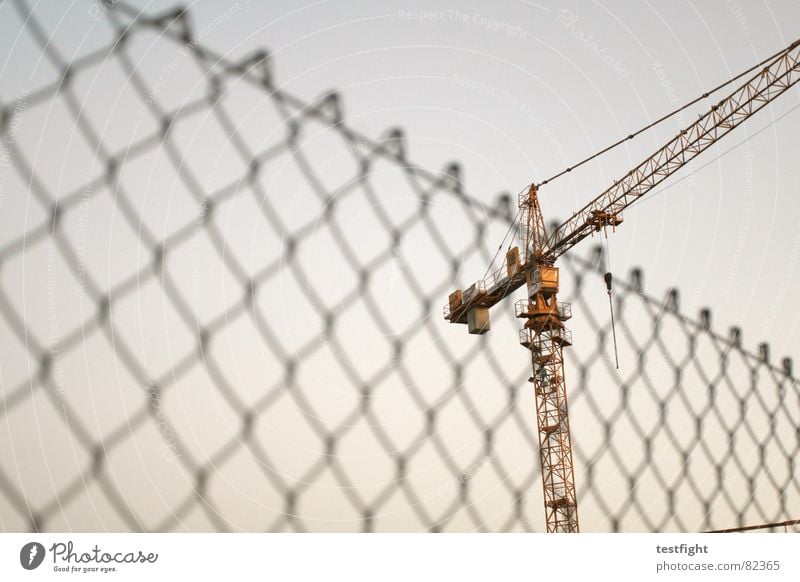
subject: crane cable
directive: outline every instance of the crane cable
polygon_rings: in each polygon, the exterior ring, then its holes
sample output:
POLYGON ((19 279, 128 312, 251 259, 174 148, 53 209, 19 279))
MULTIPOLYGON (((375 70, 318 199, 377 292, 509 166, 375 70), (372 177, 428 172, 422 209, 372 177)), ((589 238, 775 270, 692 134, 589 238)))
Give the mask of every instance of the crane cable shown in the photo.
MULTIPOLYGON (((512 237, 509 242, 509 248, 519 227, 518 220, 522 211, 522 208, 518 208, 518 210, 511 222, 506 232, 490 262, 481 280, 485 280, 492 268, 506 240, 513 231, 512 237)), ((517 195, 521 194, 526 189, 522 189, 517 195)))
POLYGON ((751 134, 746 138, 721 153, 680 178, 672 180, 669 184, 661 187, 645 198, 638 198, 632 202, 628 208, 637 207, 654 199, 660 194, 683 182, 691 176, 727 155, 729 153, 735 150, 773 126, 778 122, 800 108, 800 102, 789 110, 780 115, 779 117, 775 118, 768 124, 751 134))
POLYGON ((615 324, 612 294, 612 274, 610 271, 605 273, 604 277, 607 289, 610 310, 612 333, 614 349, 616 370, 619 370, 619 364, 615 324))
MULTIPOLYGON (((788 49, 785 48, 723 83, 711 90, 704 93, 695 99, 633 133, 627 136, 586 158, 537 184, 537 187, 544 185, 574 170, 617 147, 625 142, 633 139, 642 133, 651 129, 661 123, 701 101, 724 87, 783 55, 788 49)), ((799 41, 796 41, 791 48, 799 41)))
POLYGON ((604 275, 605 284, 606 284, 609 303, 611 323, 613 343, 614 347, 615 361, 616 369, 619 370, 619 363, 617 343, 615 327, 615 321, 612 296, 612 273, 610 249, 610 244, 606 235, 606 261, 607 271, 604 275))

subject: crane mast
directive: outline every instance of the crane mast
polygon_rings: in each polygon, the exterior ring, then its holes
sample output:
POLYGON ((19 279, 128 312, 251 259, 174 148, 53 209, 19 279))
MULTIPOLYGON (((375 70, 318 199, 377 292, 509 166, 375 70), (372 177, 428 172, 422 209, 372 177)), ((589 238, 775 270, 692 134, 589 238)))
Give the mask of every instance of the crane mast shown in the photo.
POLYGON ((529 350, 533 373, 529 380, 534 386, 540 459, 547 532, 579 532, 579 525, 563 355, 563 349, 572 345, 572 335, 563 323, 571 317, 570 304, 558 302, 559 278, 556 259, 586 237, 622 224, 622 211, 800 80, 800 39, 767 60, 758 72, 652 155, 548 234, 539 202, 537 186, 532 185, 519 196, 521 257, 519 247, 510 248, 502 267, 463 291, 455 289, 444 309, 444 318, 452 323, 467 324, 470 334, 483 334, 490 330, 489 309, 523 286, 527 288, 527 298, 515 302, 515 316, 526 320, 519 336, 520 343, 529 350))
POLYGON ((530 379, 534 386, 540 459, 546 520, 548 532, 577 532, 579 528, 566 388, 564 373, 563 348, 571 344, 571 334, 562 323, 571 317, 570 304, 557 302, 559 286, 558 269, 543 256, 546 232, 535 185, 520 196, 524 264, 536 264, 537 268, 525 270, 528 299, 517 302, 516 315, 526 320, 520 334, 520 343, 530 350, 533 374, 530 379))

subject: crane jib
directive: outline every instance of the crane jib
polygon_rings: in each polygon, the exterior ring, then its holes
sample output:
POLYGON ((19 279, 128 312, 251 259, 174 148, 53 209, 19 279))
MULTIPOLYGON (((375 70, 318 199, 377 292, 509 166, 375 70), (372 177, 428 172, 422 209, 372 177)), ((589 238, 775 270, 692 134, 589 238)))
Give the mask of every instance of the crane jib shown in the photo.
POLYGON ((800 41, 795 41, 791 46, 781 53, 749 80, 715 105, 694 123, 683 130, 674 138, 554 230, 548 241, 548 247, 552 258, 558 257, 596 229, 595 213, 600 212, 619 217, 624 210, 740 124, 790 88, 800 80, 800 41))

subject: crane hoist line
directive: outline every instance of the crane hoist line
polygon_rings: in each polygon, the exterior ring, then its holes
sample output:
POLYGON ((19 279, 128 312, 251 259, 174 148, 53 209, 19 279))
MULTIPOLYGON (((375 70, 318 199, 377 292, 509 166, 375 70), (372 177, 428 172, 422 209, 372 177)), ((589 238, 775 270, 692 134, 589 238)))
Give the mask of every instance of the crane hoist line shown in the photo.
POLYGON ((783 50, 745 72, 754 74, 673 138, 550 232, 546 229, 536 184, 532 184, 518 196, 520 245, 510 248, 501 267, 464 290, 454 290, 444 308, 444 318, 451 323, 467 324, 469 334, 483 334, 490 330, 490 308, 524 286, 527 291, 526 297, 515 302, 515 315, 524 322, 518 340, 529 351, 533 373, 529 379, 534 389, 546 524, 547 532, 579 532, 579 525, 563 355, 563 349, 572 345, 572 335, 564 323, 572 317, 570 304, 558 301, 559 281, 558 258, 584 239, 596 233, 614 231, 623 221, 622 212, 800 80, 800 38, 783 50))

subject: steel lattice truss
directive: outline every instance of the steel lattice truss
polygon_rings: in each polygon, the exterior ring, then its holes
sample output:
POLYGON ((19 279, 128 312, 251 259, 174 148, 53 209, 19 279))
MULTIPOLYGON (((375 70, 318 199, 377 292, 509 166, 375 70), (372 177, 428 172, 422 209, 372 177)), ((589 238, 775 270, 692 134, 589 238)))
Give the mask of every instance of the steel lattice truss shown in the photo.
POLYGON ((652 156, 645 160, 596 199, 576 213, 552 232, 548 245, 555 258, 594 232, 599 214, 604 217, 621 215, 622 211, 712 145, 721 137, 729 132, 765 106, 773 99, 785 92, 800 79, 800 43, 795 42, 783 53, 768 64, 745 84, 717 103, 696 122, 681 132, 652 156))
MULTIPOLYGON (((123 3, 92 4, 109 37, 106 44, 67 60, 25 0, 10 2, 23 34, 55 75, 39 88, 0 103, 3 232, 0 241, 0 432, 0 528, 5 530, 234 531, 534 531, 543 523, 529 363, 518 341, 513 306, 497 313, 490 338, 468 338, 442 323, 438 306, 461 277, 460 264, 488 264, 492 248, 512 218, 508 195, 488 209, 465 191, 457 163, 438 174, 409 163, 401 130, 373 140, 349 128, 335 93, 308 104, 276 86, 266 52, 232 63, 205 47, 187 12, 145 17, 123 3), (90 93, 104 80, 121 80, 126 106, 90 93), (43 161, 41 148, 61 144, 70 171, 61 173, 43 161)), ((800 515, 800 484, 795 463, 800 449, 800 387, 788 359, 774 366, 765 344, 757 355, 743 349, 740 331, 718 335, 706 310, 696 319, 681 314, 676 290, 661 301, 644 293, 639 271, 616 286, 622 369, 618 374, 609 360, 608 321, 596 319, 605 299, 598 252, 587 258, 564 256, 561 279, 574 309, 576 346, 567 352, 577 483, 583 531, 695 531, 781 521, 800 515)))

